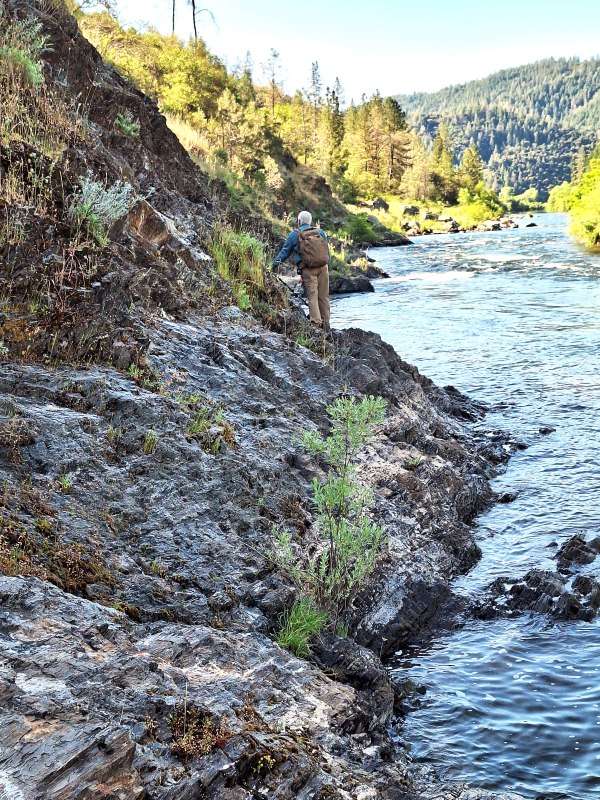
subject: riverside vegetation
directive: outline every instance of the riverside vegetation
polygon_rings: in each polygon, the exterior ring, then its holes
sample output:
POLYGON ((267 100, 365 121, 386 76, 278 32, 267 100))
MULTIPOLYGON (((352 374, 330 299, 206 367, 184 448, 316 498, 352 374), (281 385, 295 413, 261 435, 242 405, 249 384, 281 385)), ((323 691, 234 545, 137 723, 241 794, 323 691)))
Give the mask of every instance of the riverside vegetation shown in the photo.
POLYGON ((549 211, 569 212, 571 220, 571 231, 574 237, 582 244, 595 251, 600 251, 600 145, 587 159, 583 159, 576 168, 571 182, 564 182, 552 190, 547 205, 549 211))
MULTIPOLYGON (((409 688, 391 678, 381 661, 445 619, 450 580, 473 565, 479 556, 471 522, 495 498, 488 481, 517 444, 501 433, 482 430, 483 407, 450 388, 438 388, 374 334, 350 329, 316 340, 301 309, 265 267, 271 224, 257 213, 242 217, 228 186, 191 159, 152 100, 104 61, 61 2, 4 0, 0 22, 0 156, 0 586, 2 669, 0 673, 0 788, 12 798, 139 800, 253 800, 258 797, 326 800, 467 800, 474 792, 419 773, 389 727, 409 688), (289 536, 273 543, 274 528, 289 536)), ((477 789, 477 798, 500 798, 477 789)))
POLYGON ((383 543, 384 531, 367 516, 373 501, 372 492, 356 481, 356 456, 373 435, 373 426, 384 421, 386 405, 382 398, 367 397, 359 401, 353 398, 341 398, 326 409, 333 423, 330 435, 326 438, 311 432, 304 434, 303 443, 308 452, 323 459, 329 470, 325 481, 313 480, 314 501, 317 513, 316 530, 320 541, 314 552, 297 552, 289 532, 283 531, 276 536, 275 561, 293 580, 302 594, 287 616, 278 640, 299 655, 308 655, 310 639, 328 623, 336 630, 347 627, 349 609, 358 591, 374 569, 383 543))

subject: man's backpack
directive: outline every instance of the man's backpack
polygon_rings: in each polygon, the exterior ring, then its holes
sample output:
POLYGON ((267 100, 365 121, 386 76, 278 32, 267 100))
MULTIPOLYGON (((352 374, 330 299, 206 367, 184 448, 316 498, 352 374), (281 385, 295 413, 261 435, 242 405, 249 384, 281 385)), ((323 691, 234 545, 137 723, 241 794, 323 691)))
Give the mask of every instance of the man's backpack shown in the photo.
POLYGON ((328 265, 330 257, 329 250, 329 246, 327 240, 316 227, 312 227, 303 231, 299 231, 299 251, 303 268, 313 268, 322 267, 328 265))

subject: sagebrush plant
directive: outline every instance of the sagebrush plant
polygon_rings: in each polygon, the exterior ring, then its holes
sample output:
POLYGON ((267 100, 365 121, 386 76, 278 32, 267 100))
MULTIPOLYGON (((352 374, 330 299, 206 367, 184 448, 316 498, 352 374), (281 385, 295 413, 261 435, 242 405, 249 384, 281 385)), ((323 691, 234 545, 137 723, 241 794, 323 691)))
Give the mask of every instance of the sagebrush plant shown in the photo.
POLYGON ((357 456, 373 435, 375 426, 381 423, 385 417, 386 403, 382 398, 369 396, 362 399, 344 397, 337 400, 326 409, 331 421, 331 433, 326 437, 310 432, 304 435, 303 444, 307 451, 324 462, 328 468, 325 480, 313 480, 313 493, 316 516, 315 528, 318 535, 318 544, 311 550, 296 546, 290 533, 285 530, 276 532, 274 554, 276 562, 294 581, 300 592, 300 602, 307 598, 321 611, 325 613, 334 629, 345 619, 356 594, 375 567, 384 542, 384 532, 381 526, 374 523, 369 515, 374 493, 357 480, 357 456))
POLYGON ((76 229, 77 236, 87 233, 95 243, 102 247, 108 245, 108 233, 111 226, 128 213, 134 201, 134 191, 130 184, 119 181, 108 187, 88 176, 81 178, 79 191, 71 199, 69 210, 69 216, 76 229))
POLYGON ((2 30, 0 37, 0 70, 3 75, 9 74, 13 78, 21 79, 32 87, 39 88, 43 82, 42 56, 44 52, 50 49, 48 37, 44 34, 42 23, 34 18, 30 17, 22 20, 8 20, 4 3, 0 3, 0 23, 2 30))

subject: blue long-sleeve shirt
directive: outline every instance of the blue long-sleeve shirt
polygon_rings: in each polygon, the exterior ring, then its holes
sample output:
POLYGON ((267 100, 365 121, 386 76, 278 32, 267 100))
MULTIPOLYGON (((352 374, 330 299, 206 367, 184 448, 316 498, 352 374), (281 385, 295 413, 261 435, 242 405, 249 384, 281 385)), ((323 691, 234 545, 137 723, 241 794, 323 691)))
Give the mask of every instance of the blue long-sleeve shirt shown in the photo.
MULTIPOLYGON (((297 267, 301 268, 301 257, 299 249, 299 233, 309 229, 314 226, 308 225, 302 225, 300 228, 293 230, 288 236, 283 246, 273 261, 273 266, 277 267, 283 262, 291 258, 293 262, 297 267)), ((317 229, 322 237, 327 239, 325 232, 320 229, 317 229)))

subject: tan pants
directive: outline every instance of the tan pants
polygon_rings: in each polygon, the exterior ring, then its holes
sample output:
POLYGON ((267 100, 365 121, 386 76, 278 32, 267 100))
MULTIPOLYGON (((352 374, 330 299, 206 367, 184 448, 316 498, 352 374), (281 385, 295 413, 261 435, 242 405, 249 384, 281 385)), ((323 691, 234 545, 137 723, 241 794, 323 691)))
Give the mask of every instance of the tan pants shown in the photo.
POLYGON ((302 271, 302 277, 305 288, 308 301, 310 317, 310 321, 319 325, 329 326, 330 318, 329 281, 328 266, 314 268, 304 268, 302 271))

